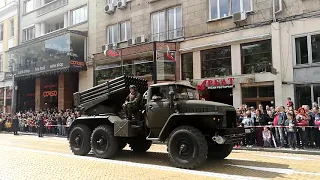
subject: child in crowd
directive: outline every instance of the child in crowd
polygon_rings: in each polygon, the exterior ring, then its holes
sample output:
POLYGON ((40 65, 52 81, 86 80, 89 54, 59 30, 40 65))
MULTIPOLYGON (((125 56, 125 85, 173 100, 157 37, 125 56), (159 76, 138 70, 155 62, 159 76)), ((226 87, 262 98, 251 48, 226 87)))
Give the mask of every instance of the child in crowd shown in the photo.
POLYGON ((294 118, 293 119, 293 114, 291 113, 287 113, 287 120, 285 122, 286 129, 289 145, 292 149, 294 149, 297 147, 296 140, 297 142, 296 137, 296 130, 295 125, 296 127, 296 122, 294 118))
POLYGON ((264 143, 263 147, 271 147, 271 137, 272 139, 271 131, 267 128, 269 127, 265 126, 262 132, 263 141, 264 143))

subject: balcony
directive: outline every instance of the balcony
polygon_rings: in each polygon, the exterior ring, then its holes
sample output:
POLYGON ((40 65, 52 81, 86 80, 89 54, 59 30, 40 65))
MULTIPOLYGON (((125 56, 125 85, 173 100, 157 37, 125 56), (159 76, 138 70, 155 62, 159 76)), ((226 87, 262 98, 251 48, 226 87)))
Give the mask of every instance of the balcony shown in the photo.
POLYGON ((46 4, 38 9, 37 10, 37 16, 41 16, 52 11, 64 6, 68 4, 68 0, 56 0, 46 4))

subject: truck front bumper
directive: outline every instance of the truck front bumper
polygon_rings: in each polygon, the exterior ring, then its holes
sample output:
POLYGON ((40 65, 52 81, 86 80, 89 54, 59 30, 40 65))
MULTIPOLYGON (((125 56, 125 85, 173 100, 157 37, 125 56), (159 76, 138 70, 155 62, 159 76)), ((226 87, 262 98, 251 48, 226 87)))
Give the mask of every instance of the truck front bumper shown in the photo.
POLYGON ((231 144, 240 143, 246 135, 245 132, 244 128, 238 127, 240 128, 231 128, 219 129, 216 135, 223 137, 225 140, 224 144, 231 144))

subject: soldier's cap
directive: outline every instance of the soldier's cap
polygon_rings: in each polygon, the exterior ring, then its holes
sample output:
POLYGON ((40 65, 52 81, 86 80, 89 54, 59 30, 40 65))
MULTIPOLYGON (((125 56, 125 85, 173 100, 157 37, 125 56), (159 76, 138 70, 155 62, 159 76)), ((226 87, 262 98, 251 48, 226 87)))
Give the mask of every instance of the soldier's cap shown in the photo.
POLYGON ((129 88, 132 89, 136 89, 136 86, 134 85, 130 85, 129 88))

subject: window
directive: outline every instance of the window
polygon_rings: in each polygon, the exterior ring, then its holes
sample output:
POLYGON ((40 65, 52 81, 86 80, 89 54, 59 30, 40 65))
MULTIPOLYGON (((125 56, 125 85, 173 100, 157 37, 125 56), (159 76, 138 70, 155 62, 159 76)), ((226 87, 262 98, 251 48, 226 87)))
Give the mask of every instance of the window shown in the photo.
POLYGON ((13 37, 14 35, 14 21, 13 18, 10 22, 10 31, 9 34, 10 32, 10 37, 13 37))
POLYGON ((31 27, 31 28, 24 29, 23 32, 23 41, 27 41, 35 38, 35 27, 31 27))
POLYGON ((182 70, 182 80, 186 80, 187 78, 192 79, 193 79, 193 53, 185 53, 187 54, 182 54, 182 66, 181 64, 182 70))
POLYGON ((107 26, 108 41, 109 44, 117 43, 118 41, 118 25, 116 24, 117 25, 112 25, 108 27, 107 26))
POLYGON ((218 19, 230 16, 235 13, 238 12, 243 12, 241 11, 247 12, 252 11, 252 0, 209 0, 209 3, 210 19, 218 19))
POLYGON ((24 1, 24 13, 26 13, 30 12, 34 10, 34 4, 33 0, 28 0, 24 1))
POLYGON ((4 33, 4 26, 2 23, 0 26, 0 41, 3 41, 4 33))
POLYGON ((258 94, 257 87, 243 87, 242 90, 242 94, 243 98, 257 98, 258 94))
POLYGON ((305 64, 320 63, 320 34, 311 34, 301 37, 296 37, 294 43, 295 41, 295 65, 305 64))
POLYGON ((232 74, 231 65, 231 47, 230 46, 226 47, 219 48, 203 51, 201 51, 201 56, 202 64, 201 62, 202 70, 202 76, 203 78, 212 77, 225 76, 229 76, 232 74))
POLYGON ((320 36, 319 34, 317 35, 312 35, 311 38, 312 54, 312 63, 315 63, 320 62, 320 36))
POLYGON ((313 90, 314 98, 313 102, 318 102, 319 99, 320 101, 320 85, 318 84, 314 84, 313 86, 313 90))
POLYGON ((308 64, 308 52, 307 37, 299 37, 301 38, 296 38, 295 40, 296 56, 296 64, 308 64))
POLYGON ((176 7, 163 11, 156 12, 151 15, 151 19, 152 23, 151 27, 152 31, 152 40, 155 41, 163 41, 169 39, 175 39, 183 36, 182 23, 182 10, 180 6, 176 7))
POLYGON ((296 101, 296 107, 301 107, 303 105, 309 105, 310 107, 311 103, 311 86, 309 85, 298 85, 295 87, 296 101))
POLYGON ((120 30, 120 42, 124 42, 131 38, 131 25, 130 21, 126 21, 119 24, 120 28, 119 26, 120 30))
POLYGON ((272 63, 271 40, 267 40, 263 41, 251 43, 241 45, 242 65, 242 73, 245 74, 250 74, 264 72, 271 72, 272 64, 272 63))
POLYGON ((82 7, 81 7, 72 11, 71 12, 71 19, 72 25, 74 25, 87 21, 87 15, 88 17, 87 9, 87 5, 82 7))

